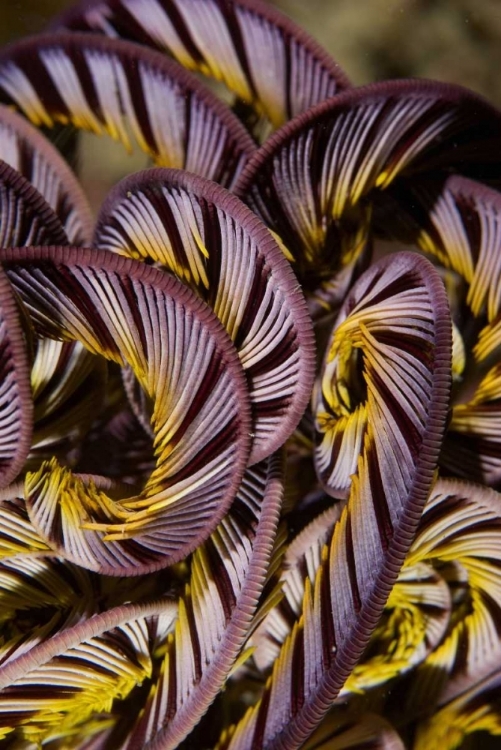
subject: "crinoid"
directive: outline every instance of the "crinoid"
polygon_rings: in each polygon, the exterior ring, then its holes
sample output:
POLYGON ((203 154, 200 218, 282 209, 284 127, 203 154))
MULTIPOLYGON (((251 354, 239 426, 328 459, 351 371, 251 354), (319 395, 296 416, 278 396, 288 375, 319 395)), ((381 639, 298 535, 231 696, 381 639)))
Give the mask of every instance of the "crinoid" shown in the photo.
POLYGON ((48 31, 0 49, 0 741, 7 750, 285 750, 371 747, 451 750, 478 732, 501 734, 501 193, 501 113, 474 93, 457 86, 422 80, 387 81, 357 88, 310 36, 261 0, 86 0, 53 21, 48 31), (72 163, 81 130, 113 138, 129 150, 137 146, 152 163, 113 186, 94 219, 72 163))

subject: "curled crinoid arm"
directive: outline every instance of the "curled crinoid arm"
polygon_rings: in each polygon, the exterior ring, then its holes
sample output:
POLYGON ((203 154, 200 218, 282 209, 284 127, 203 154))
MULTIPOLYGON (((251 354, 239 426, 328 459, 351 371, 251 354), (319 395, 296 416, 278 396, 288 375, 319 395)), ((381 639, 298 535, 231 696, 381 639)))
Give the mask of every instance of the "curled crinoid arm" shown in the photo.
POLYGON ((279 654, 280 648, 292 629, 301 612, 307 577, 312 584, 321 561, 323 549, 331 537, 334 524, 338 521, 342 508, 340 503, 327 509, 308 524, 289 544, 281 561, 280 584, 283 597, 273 609, 269 612, 252 637, 253 659, 259 670, 263 673, 269 669, 279 654))
POLYGON ((95 246, 121 254, 156 262, 190 286, 215 312, 235 345, 248 380, 252 407, 254 441, 250 461, 255 462, 280 447, 296 426, 309 401, 314 374, 315 360, 312 328, 303 296, 291 269, 271 234, 241 201, 220 186, 198 177, 175 170, 155 169, 137 173, 118 184, 109 195, 98 217, 95 236, 95 246))
POLYGON ((501 736, 501 702, 500 698, 501 676, 501 666, 498 660, 492 662, 492 674, 448 703, 427 720, 422 722, 418 726, 413 747, 417 750, 427 750, 431 747, 438 745, 445 750, 455 750, 469 740, 476 740, 480 744, 487 733, 492 736, 501 736), (479 732, 478 739, 472 736, 479 732))
MULTIPOLYGON (((480 363, 491 355, 500 346, 501 262, 499 247, 501 240, 501 193, 476 181, 457 175, 445 179, 442 175, 438 180, 418 179, 403 185, 399 183, 388 194, 393 203, 392 208, 400 213, 397 229, 408 242, 413 242, 422 250, 435 258, 442 265, 453 270, 466 284, 464 302, 478 322, 475 332, 479 339, 468 341, 476 360, 480 363)), ((468 332, 470 340, 472 333, 468 332)))
POLYGON ((44 198, 34 186, 16 170, 5 162, 0 161, 0 248, 16 246, 27 246, 35 244, 50 244, 54 243, 67 244, 68 238, 59 219, 44 198))
POLYGON ((497 489, 501 488, 501 364, 497 363, 486 372, 484 376, 470 384, 466 383, 463 391, 459 390, 452 409, 451 419, 442 450, 440 462, 446 473, 488 485, 497 489))
MULTIPOLYGON (((87 199, 75 176, 57 150, 39 131, 13 110, 4 106, 0 106, 0 158, 21 174, 43 197, 59 219, 70 243, 77 245, 88 245, 92 236, 92 219, 87 199)), ((42 243, 43 237, 32 241, 33 244, 42 243)), ((12 240, 9 244, 18 245, 23 243, 12 240)), ((56 238, 44 241, 57 242, 56 238)))
MULTIPOLYGON (((0 695, 1 737, 38 743, 53 738, 72 735, 87 730, 87 735, 116 724, 119 716, 111 713, 114 702, 124 699, 152 676, 154 665, 154 653, 171 628, 177 611, 175 603, 169 597, 139 604, 125 604, 85 617, 83 612, 73 611, 65 628, 34 644, 0 666, 0 695)), ((52 586, 69 595, 71 576, 66 582, 59 563, 53 563, 52 586)), ((78 568, 72 574, 78 585, 78 568)), ((35 562, 34 567, 41 565, 43 561, 35 562)), ((28 574, 21 567, 21 574, 28 574)))
POLYGON ((5 735, 48 741, 56 733, 71 736, 84 731, 84 721, 100 736, 111 733, 110 744, 124 748, 175 748, 194 726, 216 696, 238 656, 258 606, 276 536, 283 485, 283 467, 280 455, 247 469, 230 512, 192 558, 188 580, 180 598, 172 596, 151 602, 151 591, 168 589, 169 573, 141 578, 137 584, 123 579, 106 579, 65 561, 45 556, 30 556, 27 548, 19 559, 5 561, 0 569, 2 616, 11 622, 11 637, 0 652, 0 718, 5 735), (17 618, 24 608, 26 618, 39 621, 28 638, 17 618), (130 697, 143 708, 139 713, 130 712, 126 701, 130 697), (24 703, 23 699, 31 686, 39 686, 24 703))
POLYGON ((501 613, 501 496, 491 489, 468 482, 443 478, 435 484, 428 500, 414 541, 408 555, 406 565, 411 566, 423 563, 434 566, 450 588, 454 604, 453 614, 443 638, 424 663, 415 670, 405 692, 405 703, 400 702, 399 710, 411 716, 415 713, 428 714, 433 706, 445 704, 484 679, 501 660, 501 646, 499 641, 498 626, 501 613))
MULTIPOLYGON (((13 112, 8 112, 8 117, 0 108, 0 150, 4 149, 12 162, 23 168, 46 193, 54 205, 54 210, 34 185, 7 163, 0 161, 0 247, 27 246, 34 244, 69 243, 62 220, 71 232, 84 238, 89 236, 89 226, 85 221, 85 202, 79 205, 79 191, 73 189, 69 171, 59 156, 54 160, 51 146, 40 136, 41 144, 33 136, 31 126, 13 112), (7 149, 9 138, 2 126, 17 127, 18 121, 22 124, 18 137, 7 149)), ((105 376, 105 364, 74 343, 39 339, 33 342, 25 313, 21 306, 21 323, 27 351, 25 357, 30 360, 30 384, 34 406, 26 409, 26 420, 31 412, 35 422, 29 456, 23 470, 38 466, 45 450, 50 458, 58 450, 65 452, 88 428, 93 417, 93 412, 102 399, 102 387, 105 376)))
POLYGON ((196 550, 191 561, 191 574, 185 590, 178 603, 179 612, 172 638, 167 643, 157 677, 146 697, 144 710, 130 725, 122 750, 133 750, 139 746, 153 750, 174 749, 196 725, 218 693, 240 654, 256 614, 274 547, 283 489, 283 468, 281 456, 276 455, 247 469, 231 509, 207 541, 196 550))
MULTIPOLYGON (((20 314, 19 303, 4 271, 0 266, 0 487, 7 487, 21 472, 30 449, 33 427, 33 402, 30 384, 30 369, 29 352, 27 344, 30 332, 25 330, 25 323, 20 314)), ((4 208, 3 200, 0 207, 4 208)))
POLYGON ((30 524, 20 497, 0 503, 0 549, 4 541, 11 556, 0 565, 2 615, 6 640, 0 652, 0 713, 2 729, 9 735, 47 741, 55 732, 72 737, 91 725, 98 737, 111 731, 112 743, 120 741, 120 747, 174 747, 193 728, 217 694, 237 658, 256 613, 274 547, 283 489, 283 462, 278 455, 247 470, 230 511, 204 545, 199 546, 191 561, 189 578, 180 600, 171 596, 156 616, 164 631, 160 633, 151 616, 137 626, 137 612, 153 610, 148 603, 115 608, 120 601, 144 602, 145 594, 169 589, 169 572, 131 580, 116 578, 111 580, 54 557, 30 524), (119 703, 134 690, 143 710, 136 716, 119 703), (22 702, 29 685, 45 684, 31 701, 22 702), (27 632, 18 618, 24 610, 24 621, 31 620, 37 625, 27 632), (93 617, 106 605, 114 604, 102 617, 93 617), (108 632, 118 616, 118 628, 108 632), (120 646, 121 659, 114 651, 120 646), (146 691, 138 688, 146 681, 146 691), (55 730, 55 714, 60 723, 55 730), (79 707, 74 705, 79 692, 79 707))
POLYGON ((24 484, 21 480, 16 483, 8 486, 1 491, 0 504, 0 559, 14 557, 19 554, 34 553, 50 553, 50 547, 40 536, 29 519, 24 498, 24 484))
POLYGON ((101 135, 107 133, 130 150, 134 142, 159 165, 186 169, 229 186, 233 184, 254 147, 252 140, 245 129, 227 107, 208 90, 191 74, 161 54, 129 42, 108 39, 95 35, 62 33, 35 37, 11 45, 0 53, 0 101, 14 105, 37 126, 53 127, 55 123, 66 124, 101 135))
MULTIPOLYGON (((39 539, 37 544, 34 534, 25 534, 26 544, 21 546, 20 533, 16 538, 12 532, 11 541, 11 554, 1 559, 0 568, 1 590, 0 588, 2 639, 0 654, 0 674, 4 674, 5 667, 18 661, 33 649, 66 629, 84 621, 98 611, 97 578, 81 568, 51 556, 51 551, 44 547, 39 539)), ((2 539, 6 540, 5 533, 8 521, 13 518, 12 508, 16 506, 19 521, 22 497, 2 502, 1 509, 2 539), (9 507, 10 513, 3 512, 9 507)), ((9 683, 5 679, 2 687, 9 683)), ((5 723, 4 715, 0 725, 5 723)))
POLYGON ((498 360, 501 343, 501 258, 499 250, 501 242, 501 194, 491 188, 459 175, 435 181, 429 179, 413 181, 406 186, 398 185, 387 198, 392 200, 394 210, 398 211, 400 223, 396 233, 409 242, 413 242, 459 279, 454 288, 455 299, 450 295, 465 358, 457 373, 450 424, 442 452, 441 463, 448 473, 497 487, 501 479, 501 447, 500 443, 501 411, 501 369, 498 360))
POLYGON ((411 282, 412 276, 406 277, 406 263, 402 267, 396 259, 402 257, 410 264, 411 255, 396 255, 394 261, 386 261, 384 271, 374 270, 379 266, 372 266, 349 295, 333 327, 313 399, 316 436, 315 461, 318 475, 328 493, 336 497, 346 497, 350 491, 353 476, 357 473, 360 453, 367 448, 367 440, 379 424, 382 432, 378 458, 395 461, 403 480, 407 472, 403 467, 413 465, 416 449, 409 446, 409 439, 417 436, 422 426, 433 375, 428 363, 434 345, 432 323, 434 315, 435 300, 422 281, 411 282))
POLYGON ((360 662, 355 666, 339 696, 341 701, 351 694, 358 695, 379 686, 384 690, 384 685, 394 678, 408 673, 412 674, 417 665, 424 664, 429 656, 441 641, 446 633, 452 610, 451 594, 446 582, 431 565, 420 563, 415 565, 404 565, 388 599, 383 616, 374 632, 370 643, 360 662))
POLYGON ((348 296, 340 317, 350 346, 361 349, 363 374, 366 386, 367 423, 346 506, 323 553, 313 584, 307 579, 301 614, 282 647, 260 700, 220 745, 232 750, 255 747, 272 748, 298 748, 326 712, 365 649, 381 615, 416 531, 421 513, 433 480, 446 421, 451 380, 451 319, 445 291, 439 276, 428 261, 409 253, 400 253, 378 262, 361 277, 348 296))
POLYGON ((314 41, 263 0, 77 0, 43 34, 0 49, 0 745, 12 750, 178 750, 293 750, 454 748, 482 730, 501 737, 499 693, 501 662, 501 437, 501 192, 501 112, 462 87, 422 80, 388 81, 353 89, 339 67, 314 41), (112 138, 154 168, 129 176, 112 189, 94 225, 82 190, 97 198, 87 167, 105 172, 83 131, 112 138), (83 158, 83 190, 55 148, 76 164, 83 158))
MULTIPOLYGON (((339 700, 345 703, 351 694, 359 695, 378 685, 382 685, 420 664, 441 641, 448 626, 451 613, 451 595, 446 582, 430 564, 421 562, 414 565, 404 565, 386 603, 384 613, 361 660, 353 670, 340 693, 339 700)), ((283 558, 281 577, 283 597, 269 613, 252 637, 253 659, 261 672, 268 670, 279 654, 281 646, 292 630, 301 612, 307 577, 310 585, 314 583, 316 573, 321 564, 324 544, 332 537, 333 525, 341 516, 342 504, 337 503, 319 515, 290 543, 283 558)))
POLYGON ((250 411, 246 381, 238 356, 227 334, 208 307, 177 280, 159 270, 110 253, 70 248, 46 248, 6 251, 2 255, 11 280, 30 315, 38 336, 81 341, 89 351, 131 368, 154 405, 152 419, 156 465, 140 494, 119 501, 111 499, 91 482, 87 484, 53 459, 26 477, 26 499, 32 521, 54 550, 85 567, 116 575, 126 572, 137 574, 170 564, 183 557, 211 532, 227 510, 239 486, 251 450, 250 411))
POLYGON ((164 50, 184 66, 220 80, 244 103, 276 127, 313 105, 348 87, 348 80, 338 64, 312 39, 288 18, 266 3, 254 0, 233 0, 229 3, 218 0, 177 0, 170 2, 163 0, 92 0, 79 3, 54 21, 51 28, 101 32, 111 37, 122 37, 164 50))
POLYGON ((235 188, 237 193, 281 239, 293 259, 300 280, 319 305, 328 305, 325 295, 331 285, 331 306, 338 307, 350 285, 367 262, 374 191, 385 191, 397 177, 413 177, 418 174, 434 174, 443 168, 471 175, 490 173, 495 167, 501 141, 501 113, 465 89, 429 81, 388 81, 350 90, 312 108, 285 125, 268 139, 252 156, 235 188))

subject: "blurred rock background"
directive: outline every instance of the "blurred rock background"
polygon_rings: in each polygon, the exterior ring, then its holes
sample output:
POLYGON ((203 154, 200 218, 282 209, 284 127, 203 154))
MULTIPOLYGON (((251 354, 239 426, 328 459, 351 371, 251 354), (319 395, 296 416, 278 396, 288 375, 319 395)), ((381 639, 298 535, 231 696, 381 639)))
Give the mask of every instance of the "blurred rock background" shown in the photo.
MULTIPOLYGON (((341 65, 354 84, 362 84, 386 78, 420 76, 458 83, 473 89, 501 107, 501 0, 272 0, 274 4, 287 14, 319 41, 341 65)), ((148 165, 140 155, 133 163, 124 159, 123 149, 107 140, 85 135, 78 169, 94 206, 98 206, 109 185, 131 171, 148 165), (106 161, 107 180, 103 180, 103 166, 106 161), (90 160, 84 156, 90 150, 94 158, 90 160)), ((72 4, 71 0, 0 0, 0 44, 42 30, 50 18, 72 4)))
POLYGON ((307 0, 277 0, 275 4, 286 12, 311 33, 340 63, 356 85, 386 78, 416 76, 432 78, 464 85, 486 96, 501 107, 501 0, 307 0))

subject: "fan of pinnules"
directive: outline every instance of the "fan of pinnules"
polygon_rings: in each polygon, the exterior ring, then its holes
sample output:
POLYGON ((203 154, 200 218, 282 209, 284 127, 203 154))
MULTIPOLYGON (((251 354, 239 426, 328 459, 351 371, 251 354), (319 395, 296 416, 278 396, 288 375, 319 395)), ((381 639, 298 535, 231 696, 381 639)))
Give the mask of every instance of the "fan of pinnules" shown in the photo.
POLYGON ((5 750, 188 750, 395 748, 453 750, 476 736, 501 735, 501 192, 501 113, 468 90, 432 81, 389 81, 355 89, 334 60, 289 20, 259 0, 89 0, 54 20, 47 32, 0 50, 0 624, 0 739, 5 750), (144 150, 153 166, 114 185, 95 218, 72 168, 80 129, 144 150))

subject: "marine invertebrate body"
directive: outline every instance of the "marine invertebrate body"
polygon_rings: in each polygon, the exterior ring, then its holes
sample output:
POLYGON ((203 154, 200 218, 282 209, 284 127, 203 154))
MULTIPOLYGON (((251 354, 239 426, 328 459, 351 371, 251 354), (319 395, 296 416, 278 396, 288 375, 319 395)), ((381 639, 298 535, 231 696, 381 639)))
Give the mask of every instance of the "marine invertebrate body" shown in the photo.
POLYGON ((39 36, 13 43, 0 52, 0 740, 8 750, 215 748, 219 750, 368 747, 431 748, 439 731, 441 747, 454 748, 479 731, 501 734, 498 686, 501 672, 500 447, 501 112, 465 88, 429 81, 388 81, 357 88, 311 38, 262 0, 81 0, 39 36), (94 220, 80 183, 67 162, 82 129, 143 150, 152 165, 113 186, 94 220), (63 128, 72 134, 59 154, 63 128))

